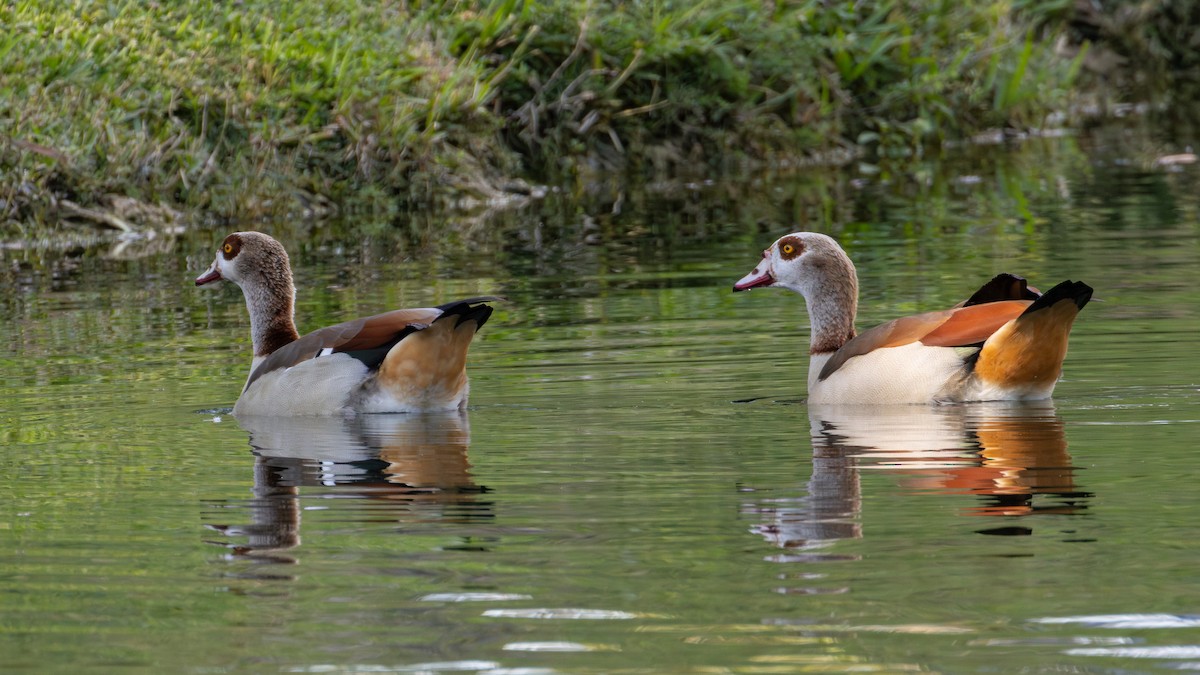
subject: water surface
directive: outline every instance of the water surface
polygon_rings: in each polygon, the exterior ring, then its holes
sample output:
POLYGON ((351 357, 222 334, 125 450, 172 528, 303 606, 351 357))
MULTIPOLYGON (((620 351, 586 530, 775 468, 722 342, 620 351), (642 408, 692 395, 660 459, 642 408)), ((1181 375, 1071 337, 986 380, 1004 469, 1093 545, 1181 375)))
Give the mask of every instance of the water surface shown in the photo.
POLYGON ((471 227, 447 244, 431 235, 439 222, 262 225, 294 252, 301 330, 376 312, 482 294, 507 296, 472 348, 472 406, 462 415, 375 416, 354 420, 235 419, 229 414, 249 362, 246 312, 236 289, 191 286, 226 231, 203 229, 139 246, 4 250, 0 255, 0 385, 4 392, 0 497, 0 661, 13 671, 252 672, 1048 672, 1153 672, 1200 667, 1196 438, 1200 410, 1197 339, 1200 328, 1200 179, 1196 167, 1155 168, 1151 156, 1104 137, 1059 140, 903 173, 871 168, 743 181, 612 188, 552 197, 471 227), (860 325, 958 302, 998 270, 1019 272, 1044 289, 1065 278, 1087 280, 1097 293, 1076 324, 1065 372, 1053 402, 883 409, 805 406, 806 324, 801 298, 779 291, 729 292, 771 240, 797 227, 838 235, 863 277, 860 325))

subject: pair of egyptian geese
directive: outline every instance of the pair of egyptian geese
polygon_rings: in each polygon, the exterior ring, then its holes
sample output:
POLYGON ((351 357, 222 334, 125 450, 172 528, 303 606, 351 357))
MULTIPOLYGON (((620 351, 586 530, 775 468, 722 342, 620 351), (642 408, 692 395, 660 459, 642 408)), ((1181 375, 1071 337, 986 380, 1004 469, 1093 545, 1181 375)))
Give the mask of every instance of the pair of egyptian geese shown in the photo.
MULTIPOLYGON (((1082 282, 1064 281, 1042 295, 1012 274, 998 274, 967 300, 952 308, 895 319, 857 335, 855 325, 858 292, 856 268, 836 241, 822 233, 800 232, 783 236, 766 249, 757 268, 734 284, 733 291, 779 286, 799 293, 806 299, 811 325, 808 402, 823 404, 905 404, 1049 398, 1061 373, 1071 326, 1094 290, 1082 282)), ((254 353, 250 373, 234 409, 234 415, 319 415, 457 410, 466 406, 469 386, 465 368, 467 351, 476 331, 490 318, 494 297, 478 297, 429 308, 401 309, 320 329, 301 337, 294 325, 294 284, 287 254, 280 242, 260 232, 238 232, 225 237, 210 268, 195 280, 197 286, 225 279, 241 286, 249 312, 254 353)))

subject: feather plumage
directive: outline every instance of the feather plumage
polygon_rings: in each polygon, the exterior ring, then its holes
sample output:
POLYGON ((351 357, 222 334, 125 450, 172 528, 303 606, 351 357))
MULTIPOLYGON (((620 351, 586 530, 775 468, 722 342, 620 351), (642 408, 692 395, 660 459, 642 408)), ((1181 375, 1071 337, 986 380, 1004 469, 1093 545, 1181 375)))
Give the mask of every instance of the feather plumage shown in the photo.
POLYGON ((949 309, 897 318, 856 335, 854 324, 857 305, 857 276, 853 264, 834 240, 822 234, 799 232, 782 237, 766 250, 758 266, 734 285, 735 292, 763 287, 782 287, 801 293, 807 301, 811 323, 809 401, 824 403, 912 403, 946 401, 1048 398, 1060 374, 1070 330, 1077 314, 1091 297, 1092 288, 1081 282, 1065 281, 1042 296, 1022 278, 1008 273, 997 274, 963 302, 949 309))
POLYGON ((272 415, 316 415, 361 412, 405 412, 458 409, 466 405, 468 390, 465 366, 467 352, 475 332, 486 323, 493 310, 488 304, 501 298, 489 296, 461 300, 429 308, 403 309, 329 326, 299 337, 293 324, 294 288, 286 250, 270 236, 255 232, 239 232, 227 236, 210 268, 195 281, 198 286, 226 278, 242 287, 250 314, 254 357, 249 375, 234 410, 235 414, 272 415))

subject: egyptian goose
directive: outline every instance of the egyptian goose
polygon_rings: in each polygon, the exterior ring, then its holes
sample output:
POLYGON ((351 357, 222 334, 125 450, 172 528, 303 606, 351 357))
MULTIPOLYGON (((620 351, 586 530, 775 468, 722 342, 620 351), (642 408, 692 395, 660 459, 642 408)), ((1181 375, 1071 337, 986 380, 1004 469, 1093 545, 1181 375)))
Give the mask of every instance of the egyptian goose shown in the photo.
POLYGON ((811 323, 808 402, 822 404, 888 404, 994 400, 1049 399, 1060 376, 1071 325, 1094 291, 1082 282, 1065 281, 1044 294, 1037 293, 1020 277, 1000 273, 964 302, 954 308, 895 319, 855 336, 858 287, 855 266, 834 239, 818 233, 800 232, 783 236, 766 249, 758 266, 734 285, 734 292, 763 287, 782 287, 799 293, 805 298, 811 323))
POLYGON ((280 242, 259 232, 237 232, 225 237, 211 266, 195 280, 197 286, 225 279, 234 282, 242 289, 250 316, 253 356, 249 376, 233 410, 235 415, 323 415, 363 413, 444 411, 465 408, 469 389, 465 366, 467 352, 474 334, 489 318, 493 310, 486 303, 500 298, 482 297, 457 301, 430 308, 401 309, 316 330, 300 338, 294 326, 294 286, 288 256, 280 242))

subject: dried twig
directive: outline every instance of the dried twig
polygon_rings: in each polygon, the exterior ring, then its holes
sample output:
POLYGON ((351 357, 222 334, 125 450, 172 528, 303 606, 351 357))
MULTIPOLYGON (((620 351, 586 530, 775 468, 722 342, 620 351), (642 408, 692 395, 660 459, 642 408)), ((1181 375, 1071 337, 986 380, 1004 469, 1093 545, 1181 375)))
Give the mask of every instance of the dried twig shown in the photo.
POLYGON ((120 230, 125 233, 132 233, 137 230, 127 222, 113 214, 82 207, 69 200, 60 199, 57 204, 70 215, 82 218, 120 230))
POLYGON ((588 30, 588 22, 586 18, 581 21, 579 35, 571 53, 568 56, 555 70, 542 86, 538 93, 540 93, 559 79, 567 68, 582 54, 586 44, 586 38, 588 30))
POLYGON ((66 154, 59 150, 51 147, 36 143, 13 138, 8 138, 11 145, 21 151, 29 152, 35 154, 51 159, 60 164, 65 165, 69 164, 69 158, 66 154))
POLYGON ((621 110, 613 114, 614 117, 629 117, 653 111, 670 105, 669 99, 656 102, 633 108, 629 108, 621 110))
MULTIPOLYGON (((585 18, 580 24, 579 35, 571 52, 555 69, 545 82, 534 86, 535 95, 521 106, 513 115, 515 119, 520 120, 531 134, 531 141, 537 142, 540 113, 545 103, 541 100, 545 91, 559 80, 570 66, 584 53, 587 45, 586 39, 588 34, 588 22, 585 18)), ((559 106, 564 102, 560 97, 559 106)))
POLYGON ((615 80, 609 84, 604 94, 612 96, 620 86, 631 76, 642 58, 644 54, 644 49, 638 48, 627 66, 615 80))

